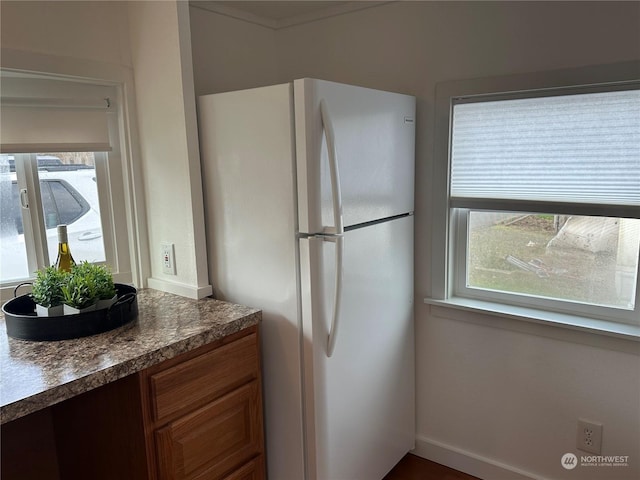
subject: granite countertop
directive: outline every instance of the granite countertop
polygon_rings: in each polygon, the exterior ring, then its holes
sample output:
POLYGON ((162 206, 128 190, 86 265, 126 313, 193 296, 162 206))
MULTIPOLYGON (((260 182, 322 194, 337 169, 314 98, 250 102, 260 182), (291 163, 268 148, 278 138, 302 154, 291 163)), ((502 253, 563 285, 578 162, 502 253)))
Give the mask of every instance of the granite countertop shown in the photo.
POLYGON ((14 339, 7 336, 4 317, 0 314, 0 423, 5 423, 121 378, 256 324, 261 320, 260 310, 210 299, 195 300, 150 289, 138 290, 137 300, 139 311, 138 318, 128 324, 105 333, 77 339, 49 342, 39 342, 14 339))

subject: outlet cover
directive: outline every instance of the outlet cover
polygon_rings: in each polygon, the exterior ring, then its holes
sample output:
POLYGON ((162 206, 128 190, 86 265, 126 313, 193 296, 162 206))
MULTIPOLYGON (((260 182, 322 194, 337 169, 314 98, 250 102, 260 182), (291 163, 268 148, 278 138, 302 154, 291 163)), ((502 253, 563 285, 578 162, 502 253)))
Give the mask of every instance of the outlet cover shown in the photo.
POLYGON ((578 418, 577 439, 577 448, 584 451, 600 455, 602 450, 602 444, 603 424, 586 419, 578 418))
POLYGON ((162 267, 163 273, 172 275, 176 275, 174 244, 170 243, 161 243, 162 267))

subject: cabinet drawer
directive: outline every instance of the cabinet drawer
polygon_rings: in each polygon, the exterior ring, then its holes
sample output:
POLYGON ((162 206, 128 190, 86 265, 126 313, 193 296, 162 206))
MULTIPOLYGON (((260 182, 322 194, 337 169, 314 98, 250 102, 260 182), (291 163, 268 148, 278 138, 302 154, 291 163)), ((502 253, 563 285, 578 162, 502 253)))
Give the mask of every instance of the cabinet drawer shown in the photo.
MULTIPOLYGON (((260 408, 259 382, 251 382, 208 405, 156 431, 156 442, 159 476, 162 480, 216 480, 261 453, 262 437, 261 425, 258 421, 260 408)), ((241 476, 237 478, 254 478, 241 476)))
POLYGON ((262 455, 252 460, 224 478, 224 480, 265 480, 264 469, 264 458, 262 455))
POLYGON ((254 333, 247 336, 157 373, 149 377, 153 418, 157 421, 202 405, 258 377, 258 358, 257 335, 254 333))

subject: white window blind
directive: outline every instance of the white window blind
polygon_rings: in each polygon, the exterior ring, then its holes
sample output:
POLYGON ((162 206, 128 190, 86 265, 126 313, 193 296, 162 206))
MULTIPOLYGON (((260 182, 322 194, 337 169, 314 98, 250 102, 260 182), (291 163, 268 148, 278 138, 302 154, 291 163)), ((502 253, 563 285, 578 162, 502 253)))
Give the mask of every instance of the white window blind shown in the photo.
POLYGON ((451 137, 451 206, 465 208, 508 207, 510 202, 529 204, 535 212, 537 203, 548 210, 548 204, 585 204, 610 206, 608 212, 614 216, 637 216, 640 205, 640 90, 604 92, 454 104, 451 137))
POLYGON ((111 151, 107 116, 109 109, 107 99, 92 99, 79 102, 71 102, 67 99, 43 99, 2 97, 0 107, 0 153, 25 153, 86 151, 90 152, 111 151))

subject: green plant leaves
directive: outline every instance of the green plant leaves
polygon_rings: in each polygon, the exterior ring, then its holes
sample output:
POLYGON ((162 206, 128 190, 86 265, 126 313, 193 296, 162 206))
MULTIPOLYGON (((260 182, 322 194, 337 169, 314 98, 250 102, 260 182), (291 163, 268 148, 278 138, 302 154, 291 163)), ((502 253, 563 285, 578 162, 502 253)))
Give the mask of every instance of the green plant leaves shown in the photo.
POLYGON ((36 303, 46 307, 56 306, 64 303, 74 308, 81 309, 89 306, 101 299, 112 299, 116 294, 116 290, 111 273, 108 267, 102 265, 94 264, 85 261, 72 267, 70 273, 59 271, 53 266, 38 271, 33 285, 32 294, 33 299, 36 303))
POLYGON ((53 266, 51 266, 36 272, 36 278, 33 284, 32 290, 32 294, 33 299, 36 303, 48 308, 63 304, 64 296, 62 287, 67 283, 68 273, 59 271, 53 266))

